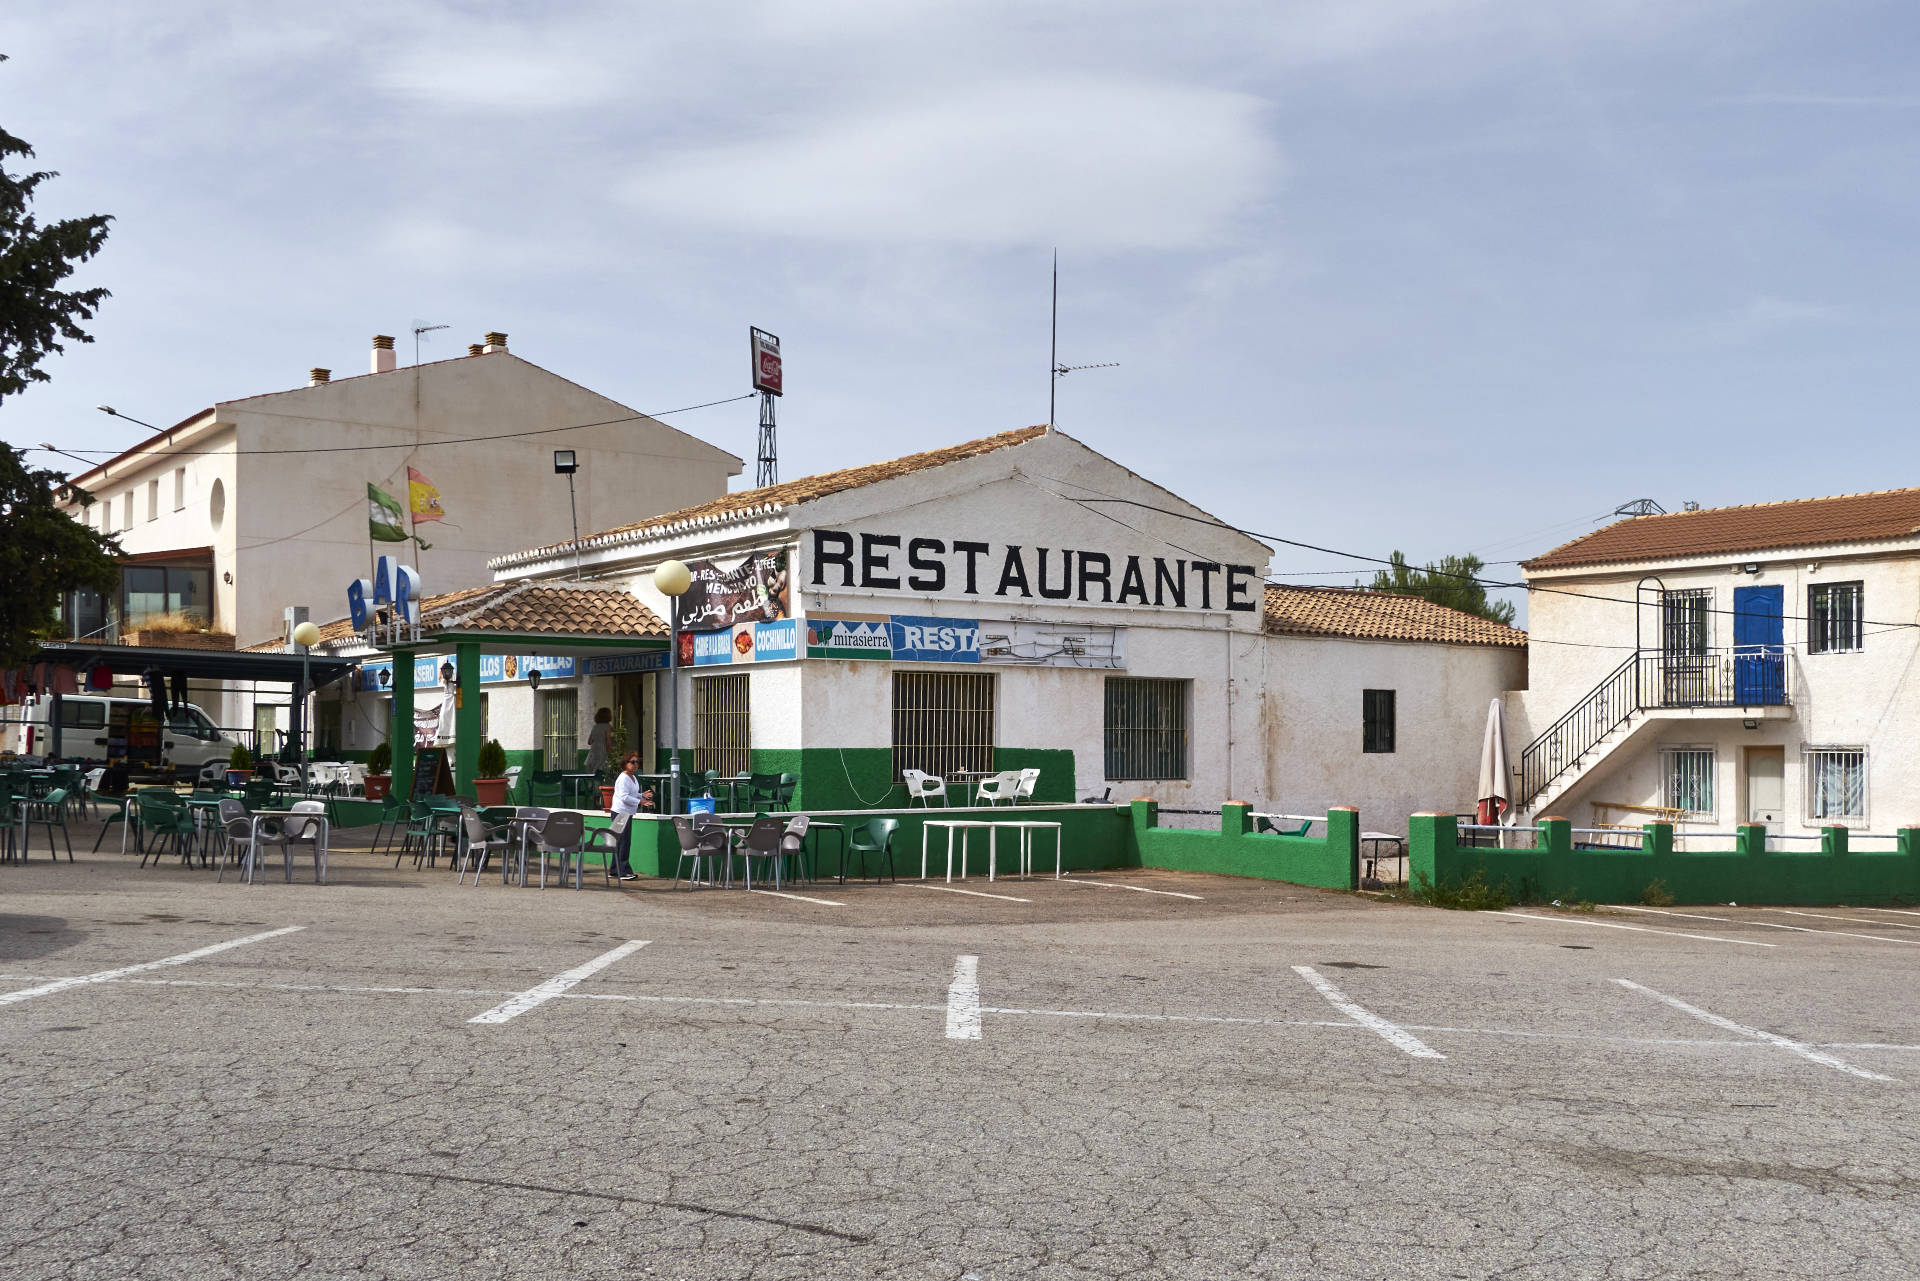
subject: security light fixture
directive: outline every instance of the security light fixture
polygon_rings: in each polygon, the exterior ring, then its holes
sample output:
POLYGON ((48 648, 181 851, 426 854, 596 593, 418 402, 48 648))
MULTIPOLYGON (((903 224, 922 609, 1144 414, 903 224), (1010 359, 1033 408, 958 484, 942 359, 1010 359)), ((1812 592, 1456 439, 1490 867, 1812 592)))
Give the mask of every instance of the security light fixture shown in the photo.
POLYGON ((456 673, 455 665, 450 661, 443 661, 439 673, 443 683, 451 682, 455 679, 456 673))
POLYGON ((543 677, 541 670, 537 668, 531 668, 528 673, 527 678, 530 688, 537 690, 543 677))
POLYGON ((580 578, 580 555, 576 499, 573 478, 578 469, 576 450, 554 450, 554 473, 568 478, 570 516, 572 521, 575 580, 580 578))
POLYGON ((554 474, 571 475, 579 469, 575 450, 554 450, 554 474))

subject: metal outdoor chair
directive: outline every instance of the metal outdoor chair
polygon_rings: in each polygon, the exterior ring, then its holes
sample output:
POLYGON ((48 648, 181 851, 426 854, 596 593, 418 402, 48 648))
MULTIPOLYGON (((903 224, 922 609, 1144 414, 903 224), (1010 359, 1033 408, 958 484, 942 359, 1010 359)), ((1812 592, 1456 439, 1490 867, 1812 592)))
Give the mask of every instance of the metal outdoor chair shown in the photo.
POLYGON ((916 769, 902 769, 902 775, 906 788, 909 807, 918 798, 924 807, 930 807, 931 798, 938 796, 944 808, 948 803, 947 785, 944 779, 916 769))
MULTIPOLYGON (((898 827, 898 820, 890 818, 873 818, 849 834, 847 857, 850 862, 855 854, 859 856, 859 878, 864 879, 866 875, 866 854, 876 854, 875 882, 880 881, 882 868, 897 881, 893 860, 893 839, 898 827)), ((843 865, 841 880, 845 880, 845 869, 843 865)))
POLYGON ((701 861, 707 862, 707 883, 717 884, 717 876, 712 860, 730 856, 730 842, 728 830, 716 824, 702 824, 697 831, 693 819, 686 816, 674 816, 672 822, 681 847, 672 887, 677 887, 683 869, 691 861, 692 867, 688 880, 690 890, 699 883, 701 861))
POLYGON ((742 838, 738 850, 743 860, 746 890, 753 890, 752 877, 753 862, 756 858, 772 862, 775 890, 779 889, 783 882, 781 870, 785 826, 779 818, 763 815, 755 819, 742 838))

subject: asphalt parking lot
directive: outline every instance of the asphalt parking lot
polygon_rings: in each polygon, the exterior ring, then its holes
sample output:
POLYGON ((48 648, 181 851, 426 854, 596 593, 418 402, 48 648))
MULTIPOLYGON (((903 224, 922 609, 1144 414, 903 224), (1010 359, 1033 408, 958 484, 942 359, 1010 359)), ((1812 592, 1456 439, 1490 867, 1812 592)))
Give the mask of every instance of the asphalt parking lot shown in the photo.
POLYGON ((0 1096, 9 1162, 0 1180, 0 1276, 50 1277, 1034 1277, 1911 1277, 1920 1273, 1915 1086, 1920 1080, 1920 913, 1843 908, 1450 913, 1232 878, 1127 871, 1021 881, 792 887, 791 896, 634 887, 525 890, 339 854, 330 885, 214 883, 210 872, 82 853, 77 862, 0 867, 0 1096))

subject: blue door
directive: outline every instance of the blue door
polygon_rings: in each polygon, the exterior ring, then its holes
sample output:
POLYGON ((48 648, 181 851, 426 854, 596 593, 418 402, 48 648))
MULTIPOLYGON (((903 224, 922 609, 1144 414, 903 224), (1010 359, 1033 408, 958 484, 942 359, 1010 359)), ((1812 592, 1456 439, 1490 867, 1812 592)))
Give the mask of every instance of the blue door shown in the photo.
POLYGON ((1783 587, 1775 585, 1738 587, 1734 592, 1734 701, 1741 706, 1771 706, 1785 703, 1785 659, 1783 625, 1783 587))

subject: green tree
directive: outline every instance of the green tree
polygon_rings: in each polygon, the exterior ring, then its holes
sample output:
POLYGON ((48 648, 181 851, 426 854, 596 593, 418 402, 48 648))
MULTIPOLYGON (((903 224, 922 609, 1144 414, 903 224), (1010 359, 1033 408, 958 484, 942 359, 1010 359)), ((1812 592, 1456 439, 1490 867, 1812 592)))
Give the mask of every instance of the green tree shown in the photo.
MULTIPOLYGON (((78 264, 92 257, 105 241, 107 216, 65 220, 44 226, 28 211, 38 186, 55 175, 44 171, 12 173, 10 162, 34 154, 31 146, 0 129, 0 401, 50 377, 38 367, 48 354, 64 350, 62 340, 92 342, 79 323, 90 319, 108 292, 103 288, 69 291, 58 288, 78 264)), ((116 541, 66 516, 55 501, 94 501, 56 472, 28 467, 21 451, 0 445, 0 599, 0 664, 17 664, 30 658, 37 639, 55 628, 59 601, 66 592, 83 587, 110 593, 117 586, 116 541)))
POLYGON ((1511 603, 1490 601, 1485 586, 1477 579, 1486 566, 1476 555, 1448 556, 1436 563, 1430 562, 1423 568, 1412 568, 1403 552, 1396 550, 1391 555, 1390 568, 1377 571, 1369 586, 1371 590, 1418 596, 1438 604, 1505 624, 1512 624, 1516 610, 1511 603))

